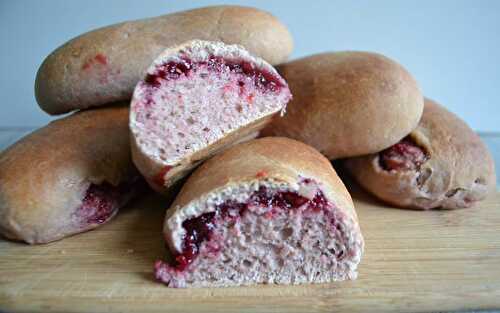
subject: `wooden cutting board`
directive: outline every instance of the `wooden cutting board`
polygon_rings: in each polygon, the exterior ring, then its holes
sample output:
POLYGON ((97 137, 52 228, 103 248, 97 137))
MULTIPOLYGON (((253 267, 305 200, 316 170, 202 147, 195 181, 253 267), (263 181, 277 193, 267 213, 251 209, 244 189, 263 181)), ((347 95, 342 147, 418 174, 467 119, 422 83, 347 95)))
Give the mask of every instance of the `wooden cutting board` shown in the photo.
POLYGON ((261 285, 253 287, 218 289, 169 289, 155 282, 152 275, 152 263, 166 253, 160 235, 166 200, 153 195, 134 203, 122 211, 114 221, 96 230, 44 246, 30 246, 0 240, 0 311, 26 312, 233 312, 241 310, 251 312, 316 312, 435 311, 491 309, 500 309, 500 193, 495 194, 476 208, 452 211, 411 211, 388 208, 358 189, 354 193, 358 213, 366 243, 366 252, 359 269, 359 278, 355 281, 290 287, 261 285))

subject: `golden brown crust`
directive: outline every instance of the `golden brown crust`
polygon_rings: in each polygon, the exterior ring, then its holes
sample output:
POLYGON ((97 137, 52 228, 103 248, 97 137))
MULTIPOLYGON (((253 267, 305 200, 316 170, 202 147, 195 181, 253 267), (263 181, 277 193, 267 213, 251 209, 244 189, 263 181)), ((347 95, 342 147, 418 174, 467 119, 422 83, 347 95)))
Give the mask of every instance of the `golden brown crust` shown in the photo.
POLYGON ((395 62, 379 54, 363 52, 338 52, 320 54, 304 58, 281 65, 278 70, 288 83, 294 98, 288 105, 286 115, 282 118, 276 118, 269 128, 262 132, 264 136, 269 135, 290 137, 311 145, 331 159, 355 156, 377 152, 394 144, 416 127, 423 111, 423 98, 416 82, 406 70, 395 62))
POLYGON ((74 225, 68 225, 72 211, 80 205, 84 194, 90 183, 98 184, 105 181, 115 186, 137 173, 131 161, 128 133, 128 108, 116 106, 102 109, 80 112, 53 122, 23 138, 0 154, 0 232, 9 238, 23 240, 29 243, 41 243, 58 239, 75 232, 74 225))
POLYGON ((291 52, 293 44, 290 33, 280 21, 268 13, 257 9, 237 6, 215 6, 186 11, 157 17, 113 25, 89 32, 71 40, 57 49, 47 57, 38 71, 35 90, 38 103, 43 110, 50 114, 58 114, 111 102, 129 99, 137 82, 143 77, 147 68, 158 54, 170 46, 194 39, 221 41, 232 44, 241 44, 253 54, 261 57, 272 64, 277 64, 285 61, 291 52))
POLYGON ((448 208, 458 208, 471 206, 474 202, 484 199, 495 187, 496 181, 494 163, 493 159, 487 148, 476 133, 471 130, 461 119, 432 100, 426 99, 424 113, 419 125, 409 136, 428 154, 428 160, 420 166, 420 170, 400 171, 387 171, 380 166, 378 154, 370 155, 346 160, 345 165, 351 173, 362 186, 383 200, 398 206, 421 209, 427 209, 439 207, 448 208))
MULTIPOLYGON (((312 147, 292 139, 276 137, 267 137, 254 140, 234 146, 210 159, 198 168, 191 176, 181 190, 171 208, 182 208, 191 201, 197 199, 214 190, 227 186, 252 181, 258 179, 274 178, 276 180, 296 184, 302 178, 311 178, 323 184, 325 196, 356 222, 357 218, 351 198, 344 185, 327 159, 312 147)), ((174 214, 176 210, 169 210, 168 216, 174 214)))

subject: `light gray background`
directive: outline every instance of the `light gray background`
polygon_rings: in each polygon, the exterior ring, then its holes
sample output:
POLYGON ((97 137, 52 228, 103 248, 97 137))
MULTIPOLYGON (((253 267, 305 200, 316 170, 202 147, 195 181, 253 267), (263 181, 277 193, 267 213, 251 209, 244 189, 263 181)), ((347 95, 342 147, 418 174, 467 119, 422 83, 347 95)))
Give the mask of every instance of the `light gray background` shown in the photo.
MULTIPOLYGON (((426 95, 442 103, 465 119, 477 131, 500 131, 500 105, 497 99, 500 89, 500 1, 466 1, 448 0, 392 1, 386 0, 374 1, 286 1, 282 0, 250 1, 225 1, 224 3, 259 7, 276 15, 290 28, 295 40, 294 58, 330 50, 364 50, 380 52, 402 63, 419 81, 426 95)), ((196 7, 219 4, 215 1, 203 1, 159 0, 149 1, 127 0, 90 1, 38 0, 27 1, 0 0, 0 89, 2 100, 0 115, 0 127, 40 126, 52 119, 43 113, 35 103, 33 88, 36 71, 43 60, 51 51, 69 39, 94 28, 126 20, 158 15, 196 7)))

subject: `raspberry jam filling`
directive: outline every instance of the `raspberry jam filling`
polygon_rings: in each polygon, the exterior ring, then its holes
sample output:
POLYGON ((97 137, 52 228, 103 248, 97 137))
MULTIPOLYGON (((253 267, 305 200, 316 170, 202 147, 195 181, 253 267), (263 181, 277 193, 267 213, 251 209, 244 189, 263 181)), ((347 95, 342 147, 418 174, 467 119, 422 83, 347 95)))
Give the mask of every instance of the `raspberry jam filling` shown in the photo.
POLYGON ((83 225, 94 224, 101 224, 107 221, 131 194, 135 190, 139 188, 144 183, 139 179, 135 179, 129 182, 125 182, 117 186, 114 186, 106 182, 99 184, 91 184, 88 188, 82 201, 82 203, 75 213, 83 225))
POLYGON ((295 192, 285 191, 271 193, 265 187, 261 187, 258 191, 254 192, 246 203, 235 202, 234 200, 229 200, 221 204, 217 205, 214 212, 205 213, 199 216, 186 220, 181 224, 186 231, 182 244, 183 252, 174 256, 175 260, 174 268, 179 271, 185 270, 193 261, 199 253, 200 247, 203 242, 210 240, 218 219, 236 219, 243 216, 250 205, 257 205, 270 208, 266 215, 272 218, 273 210, 282 210, 295 209, 307 204, 307 209, 317 212, 332 207, 321 191, 317 192, 313 199, 309 199, 302 196, 295 192))
POLYGON ((406 137, 396 144, 379 153, 379 161, 382 168, 387 171, 412 170, 419 169, 422 164, 428 159, 428 157, 421 147, 419 147, 410 137, 406 137))
POLYGON ((211 55, 207 61, 202 61, 194 62, 190 59, 186 57, 182 57, 180 62, 175 61, 171 61, 158 66, 154 74, 147 74, 145 81, 146 85, 153 87, 159 87, 162 81, 176 80, 182 76, 187 76, 192 72, 196 72, 198 68, 205 67, 210 71, 217 72, 231 71, 236 74, 241 74, 252 78, 255 86, 263 91, 274 92, 278 92, 284 85, 276 75, 266 70, 256 68, 255 65, 247 61, 239 60, 228 60, 221 57, 211 55))

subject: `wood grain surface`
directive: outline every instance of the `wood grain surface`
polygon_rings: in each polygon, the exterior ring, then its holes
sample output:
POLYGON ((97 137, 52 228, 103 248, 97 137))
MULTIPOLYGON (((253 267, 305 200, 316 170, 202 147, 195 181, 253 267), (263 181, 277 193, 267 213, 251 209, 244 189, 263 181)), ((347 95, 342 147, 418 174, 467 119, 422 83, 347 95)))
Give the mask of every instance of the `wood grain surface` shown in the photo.
POLYGON ((387 312, 391 311, 406 312, 494 309, 500 309, 500 193, 495 194, 475 208, 452 211, 412 211, 388 208, 355 187, 353 194, 366 244, 366 249, 357 280, 330 284, 296 286, 292 287, 264 285, 252 287, 217 289, 169 289, 154 281, 151 267, 156 259, 164 257, 166 252, 161 239, 161 227, 167 200, 155 195, 147 195, 125 209, 110 223, 96 230, 47 245, 33 247, 0 239, 0 311, 15 312, 267 312, 387 312))

